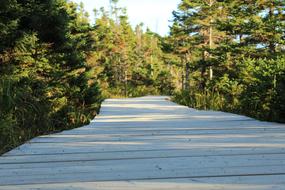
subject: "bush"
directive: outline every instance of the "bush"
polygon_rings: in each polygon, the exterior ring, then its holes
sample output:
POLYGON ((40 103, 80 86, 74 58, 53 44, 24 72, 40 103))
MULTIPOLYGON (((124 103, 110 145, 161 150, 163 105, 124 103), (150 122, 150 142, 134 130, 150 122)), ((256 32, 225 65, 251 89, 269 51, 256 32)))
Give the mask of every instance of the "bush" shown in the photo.
POLYGON ((285 122, 285 57, 280 57, 271 60, 263 59, 243 59, 238 65, 238 70, 239 76, 236 78, 230 78, 227 74, 209 83, 205 90, 201 90, 197 88, 192 88, 189 92, 185 91, 177 93, 173 96, 173 100, 180 104, 199 109, 210 110, 208 109, 227 111, 242 114, 259 119, 264 120, 281 122, 285 122))

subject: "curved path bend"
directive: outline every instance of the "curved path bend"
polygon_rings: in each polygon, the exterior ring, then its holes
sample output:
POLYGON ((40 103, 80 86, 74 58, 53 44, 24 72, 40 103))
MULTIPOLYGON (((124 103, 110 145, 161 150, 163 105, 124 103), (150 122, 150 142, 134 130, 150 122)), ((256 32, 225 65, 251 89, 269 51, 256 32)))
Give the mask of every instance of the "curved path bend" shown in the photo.
POLYGON ((32 189, 55 190, 175 190, 258 190, 285 190, 285 125, 259 121, 243 116, 221 112, 207 111, 199 111, 172 103, 165 99, 168 97, 145 96, 140 98, 126 99, 109 99, 103 102, 101 113, 92 121, 90 125, 56 134, 38 137, 0 157, 0 190, 27 190, 32 189))

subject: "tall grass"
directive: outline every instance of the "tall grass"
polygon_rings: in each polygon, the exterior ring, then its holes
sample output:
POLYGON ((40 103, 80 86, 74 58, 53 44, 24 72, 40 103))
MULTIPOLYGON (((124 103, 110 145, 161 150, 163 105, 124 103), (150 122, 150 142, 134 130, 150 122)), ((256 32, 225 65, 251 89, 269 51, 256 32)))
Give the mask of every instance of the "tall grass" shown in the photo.
POLYGON ((225 96, 224 96, 218 92, 210 91, 183 91, 179 93, 177 93, 173 96, 173 100, 178 103, 190 107, 203 110, 223 110, 227 107, 226 105, 226 101, 227 103, 225 96))

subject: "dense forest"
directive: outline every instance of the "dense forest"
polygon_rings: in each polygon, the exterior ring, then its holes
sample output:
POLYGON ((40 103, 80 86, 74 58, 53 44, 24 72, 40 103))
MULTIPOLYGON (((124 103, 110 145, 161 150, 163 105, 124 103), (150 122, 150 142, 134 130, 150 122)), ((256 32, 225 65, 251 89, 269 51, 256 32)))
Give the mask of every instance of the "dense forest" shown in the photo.
POLYGON ((88 123, 98 113, 102 100, 111 97, 133 97, 145 95, 171 95, 176 102, 199 109, 209 109, 227 111, 246 115, 263 120, 285 122, 285 2, 281 0, 250 0, 246 1, 232 0, 182 0, 178 7, 173 7, 173 19, 168 36, 161 36, 149 30, 143 30, 143 23, 134 28, 130 25, 126 10, 117 6, 117 0, 112 0, 112 8, 108 11, 103 8, 95 10, 95 24, 90 24, 87 13, 82 4, 78 5, 70 1, 64 0, 0 0, 0 138, 0 153, 8 150, 35 136, 77 127, 88 123))
POLYGON ((184 63, 185 83, 182 91, 176 94, 175 99, 176 101, 189 106, 201 109, 210 109, 228 111, 246 115, 260 119, 274 121, 285 122, 285 116, 285 7, 285 1, 281 0, 249 0, 245 1, 233 0, 183 0, 179 6, 177 11, 174 12, 174 23, 171 29, 171 33, 169 40, 172 46, 172 51, 181 57, 182 63, 184 63))

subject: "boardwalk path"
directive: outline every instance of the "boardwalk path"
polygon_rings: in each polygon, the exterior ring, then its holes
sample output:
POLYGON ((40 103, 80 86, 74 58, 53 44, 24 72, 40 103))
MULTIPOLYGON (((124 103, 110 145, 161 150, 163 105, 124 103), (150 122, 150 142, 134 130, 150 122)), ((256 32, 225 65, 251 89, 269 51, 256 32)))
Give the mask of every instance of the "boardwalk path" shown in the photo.
POLYGON ((251 190, 285 189, 285 125, 257 121, 243 116, 219 112, 198 111, 166 101, 164 97, 155 97, 149 96, 144 98, 106 100, 103 104, 100 115, 88 126, 48 136, 44 136, 36 138, 0 158, 0 190, 25 190, 30 189, 63 190, 157 190, 161 189, 174 190, 241 190, 251 190))

